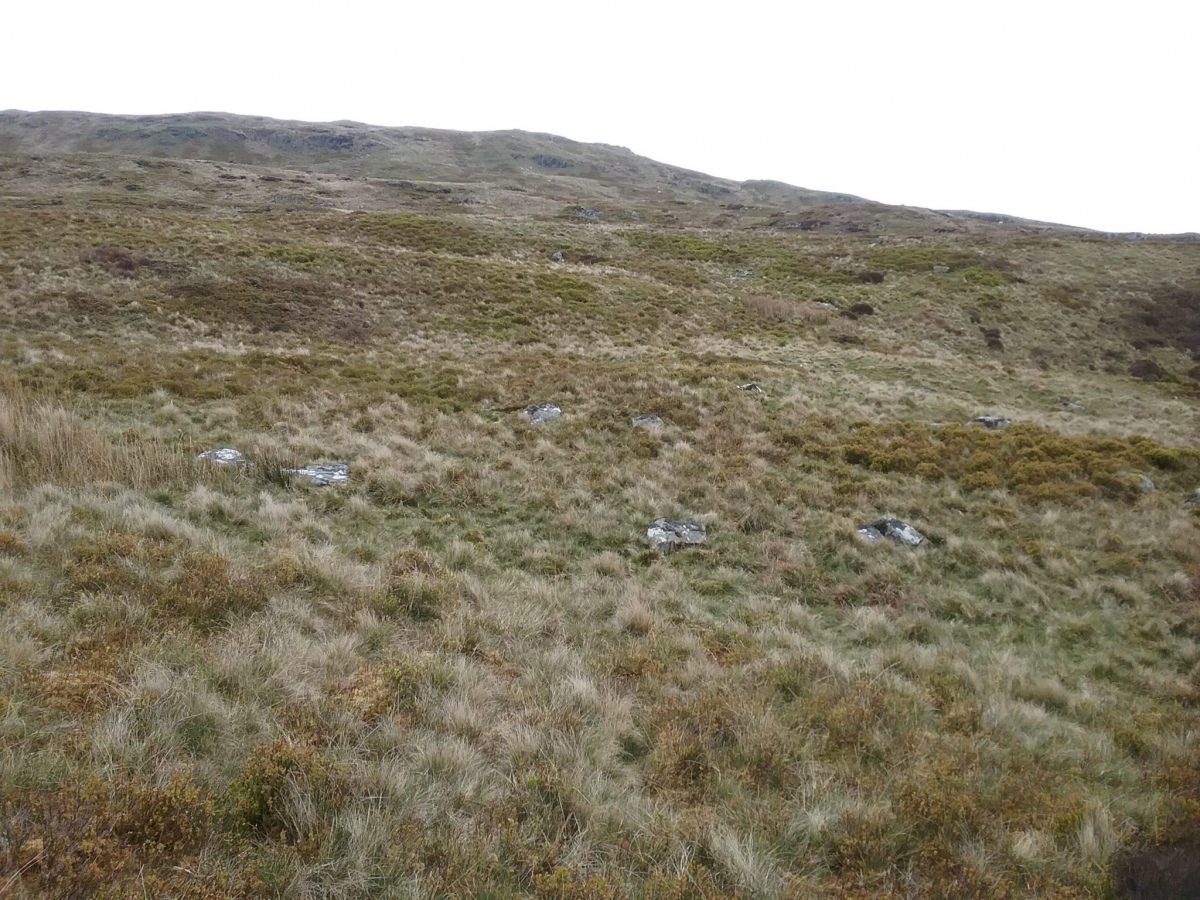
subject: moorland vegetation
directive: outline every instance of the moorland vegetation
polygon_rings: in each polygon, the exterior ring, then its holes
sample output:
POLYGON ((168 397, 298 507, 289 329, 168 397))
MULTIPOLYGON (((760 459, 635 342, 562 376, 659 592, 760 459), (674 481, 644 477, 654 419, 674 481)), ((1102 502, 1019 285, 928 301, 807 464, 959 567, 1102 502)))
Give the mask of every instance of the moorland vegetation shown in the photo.
POLYGON ((1200 328, 1200 243, 898 208, 766 182, 736 184, 650 162, 623 150, 519 133, 484 135, 196 116, 133 119, 0 113, 0 855, 0 896, 27 897, 1047 897, 1131 896, 1130 859, 1200 847, 1200 541, 1200 405, 1193 353, 1200 328), (659 515, 703 521, 707 543, 668 556, 649 550, 644 529, 659 515), (900 516, 928 537, 919 548, 859 539, 856 523, 900 516), (317 488, 287 470, 329 460, 350 463, 350 484, 317 488), (252 466, 197 465, 198 452, 237 447, 252 466), (518 411, 549 400, 563 407, 558 421, 532 426, 518 411), (964 423, 984 412, 1014 421, 995 431, 964 423), (633 429, 630 416, 658 413, 661 427, 633 429))

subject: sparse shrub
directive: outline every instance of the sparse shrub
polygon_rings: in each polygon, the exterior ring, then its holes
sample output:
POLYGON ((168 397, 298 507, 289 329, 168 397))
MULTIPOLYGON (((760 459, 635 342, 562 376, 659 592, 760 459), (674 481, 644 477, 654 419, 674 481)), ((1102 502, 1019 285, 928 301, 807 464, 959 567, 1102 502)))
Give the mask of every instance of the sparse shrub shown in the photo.
POLYGON ((11 788, 0 790, 0 876, 6 889, 18 884, 39 891, 39 895, 67 898, 146 895, 215 899, 228 896, 232 885, 227 874, 212 870, 201 858, 217 833, 213 804, 203 791, 182 773, 175 773, 162 785, 139 777, 123 777, 111 782, 94 779, 68 782, 53 792, 11 788))
POLYGON ((382 590, 386 607, 402 615, 421 620, 440 618, 458 606, 461 601, 457 580, 436 560, 424 552, 409 549, 397 552, 390 557, 385 566, 382 590))
POLYGON ((227 622, 231 616, 256 612, 265 606, 268 598, 266 581, 259 572, 244 573, 236 571, 230 561, 224 557, 210 552, 194 550, 182 556, 178 563, 178 575, 163 585, 157 599, 158 608, 171 615, 181 617, 199 629, 208 629, 227 622))
POLYGON ((332 813, 350 798, 350 785, 345 768, 307 745, 293 743, 284 737, 273 742, 258 745, 245 761, 228 790, 229 813, 233 827, 258 837, 294 846, 307 855, 315 853, 328 831, 332 813), (311 801, 315 811, 315 817, 302 817, 294 811, 294 797, 305 797, 311 801))

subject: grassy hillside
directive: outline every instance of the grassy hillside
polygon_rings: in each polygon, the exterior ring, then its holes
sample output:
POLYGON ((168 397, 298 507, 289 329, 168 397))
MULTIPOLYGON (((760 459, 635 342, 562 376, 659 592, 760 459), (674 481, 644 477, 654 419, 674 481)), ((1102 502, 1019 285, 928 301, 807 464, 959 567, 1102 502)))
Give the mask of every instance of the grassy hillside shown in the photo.
POLYGON ((0 113, 0 853, 0 895, 83 897, 1084 897, 1125 896, 1132 850, 1187 854, 1200 845, 1200 506, 1183 503, 1199 486, 1200 244, 1182 239, 1123 240, 1059 227, 898 208, 765 182, 737 184, 661 165, 618 149, 514 132, 482 135, 211 116, 139 117, 0 113), (660 515, 703 521, 708 542, 664 557, 647 548, 645 529, 660 515), (898 515, 928 537, 919 548, 863 541, 856 524, 898 515), (333 460, 350 464, 350 484, 317 488, 287 470, 333 460), (239 448, 253 465, 228 470, 194 461, 201 450, 239 448), (531 426, 518 411, 551 400, 563 408, 558 421, 531 426), (1014 420, 997 431, 963 424, 985 412, 1014 420), (654 412, 665 424, 638 430, 629 417, 654 412))

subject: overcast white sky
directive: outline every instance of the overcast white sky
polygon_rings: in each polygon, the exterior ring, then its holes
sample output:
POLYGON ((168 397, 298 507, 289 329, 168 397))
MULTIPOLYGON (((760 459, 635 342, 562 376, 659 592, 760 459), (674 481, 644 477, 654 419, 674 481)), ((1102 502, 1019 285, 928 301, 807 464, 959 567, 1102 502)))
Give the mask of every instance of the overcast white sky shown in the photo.
POLYGON ((473 130, 519 128, 626 146, 654 159, 734 179, 766 178, 906 205, 999 212, 1114 231, 1200 232, 1200 5, 1192 0, 992 2, 900 0, 698 3, 444 0, 440 2, 214 2, 183 4, 129 0, 90 2, 10 0, 3 12, 4 48, 0 58, 0 108, 81 110, 137 114, 211 110, 318 121, 338 120, 473 130))

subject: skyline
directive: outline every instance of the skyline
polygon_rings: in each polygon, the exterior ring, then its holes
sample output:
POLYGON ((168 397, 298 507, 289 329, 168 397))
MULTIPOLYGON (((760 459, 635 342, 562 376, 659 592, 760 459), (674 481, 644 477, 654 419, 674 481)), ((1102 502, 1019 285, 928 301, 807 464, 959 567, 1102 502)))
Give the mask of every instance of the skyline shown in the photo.
POLYGON ((1200 122, 1191 112, 1200 63, 1187 45, 1200 23, 1200 10, 1152 1, 1133 11, 1121 7, 1025 2, 969 10, 938 0, 904 6, 870 1, 851 10, 749 1, 716 17, 659 3, 614 2, 599 13, 580 7, 552 11, 523 0, 500 7, 461 0, 432 6, 414 4, 378 11, 356 0, 332 17, 314 3, 214 2, 201 14, 156 8, 141 0, 119 0, 103 8, 59 1, 15 10, 14 47, 0 62, 0 106, 28 110, 74 110, 114 114, 162 114, 204 110, 315 122, 347 120, 382 126, 445 128, 466 131, 517 129, 627 147, 641 156, 731 180, 767 179, 899 205, 987 212, 1115 232, 1200 233, 1200 180, 1193 168, 1200 151, 1200 122))

